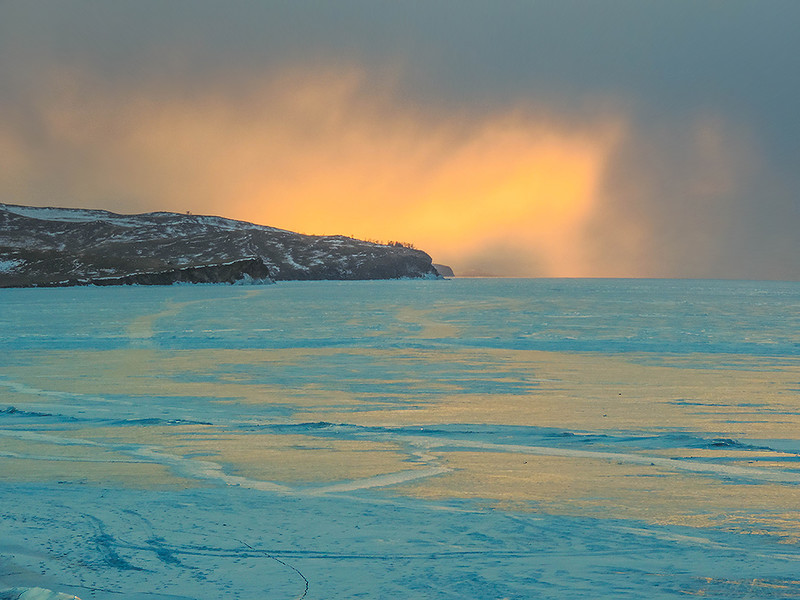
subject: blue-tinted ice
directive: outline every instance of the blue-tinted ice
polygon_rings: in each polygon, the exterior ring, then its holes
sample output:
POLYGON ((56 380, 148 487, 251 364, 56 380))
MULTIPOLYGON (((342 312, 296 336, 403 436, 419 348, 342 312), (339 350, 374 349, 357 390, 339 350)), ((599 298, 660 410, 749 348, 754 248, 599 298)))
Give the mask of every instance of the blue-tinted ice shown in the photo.
POLYGON ((300 282, 261 287, 201 286, 0 290, 0 589, 37 586, 89 598, 320 598, 685 598, 798 598, 800 590, 800 284, 777 282, 459 279, 448 281, 300 282))

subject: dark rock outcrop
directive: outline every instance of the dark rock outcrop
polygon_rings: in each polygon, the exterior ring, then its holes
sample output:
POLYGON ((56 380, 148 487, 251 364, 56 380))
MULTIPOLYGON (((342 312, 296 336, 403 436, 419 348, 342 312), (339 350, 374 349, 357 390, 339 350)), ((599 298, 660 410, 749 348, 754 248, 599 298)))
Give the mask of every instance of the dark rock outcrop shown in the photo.
POLYGON ((449 278, 456 277, 451 267, 447 265, 433 263, 434 268, 440 276, 445 278, 449 278))
POLYGON ((136 215, 123 215, 97 210, 30 207, 0 204, 0 287, 57 286, 75 284, 113 285, 130 283, 223 282, 239 281, 238 275, 259 279, 286 280, 428 278, 441 278, 425 252, 402 246, 378 244, 341 236, 311 236, 219 217, 159 212, 136 215), (262 266, 268 272, 260 276, 262 266))

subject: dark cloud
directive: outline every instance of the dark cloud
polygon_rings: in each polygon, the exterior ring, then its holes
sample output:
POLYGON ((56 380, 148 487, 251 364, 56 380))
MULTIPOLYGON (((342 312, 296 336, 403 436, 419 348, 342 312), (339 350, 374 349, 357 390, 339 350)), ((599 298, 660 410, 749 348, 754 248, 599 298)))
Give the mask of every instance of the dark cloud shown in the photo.
POLYGON ((793 74, 800 63, 795 26, 800 15, 800 6, 793 0, 772 0, 768 6, 744 0, 573 1, 481 1, 395 2, 340 0, 336 2, 212 2, 200 0, 142 1, 33 1, 4 4, 2 26, 3 64, 23 67, 55 61, 79 62, 101 72, 103 76, 121 78, 172 75, 188 82, 193 77, 253 76, 258 70, 291 61, 338 60, 406 65, 415 90, 425 89, 431 96, 451 94, 467 101, 517 100, 521 94, 553 98, 578 94, 577 104, 585 102, 586 94, 632 97, 654 111, 701 108, 724 104, 759 113, 766 105, 779 114, 800 97, 800 86, 793 74))

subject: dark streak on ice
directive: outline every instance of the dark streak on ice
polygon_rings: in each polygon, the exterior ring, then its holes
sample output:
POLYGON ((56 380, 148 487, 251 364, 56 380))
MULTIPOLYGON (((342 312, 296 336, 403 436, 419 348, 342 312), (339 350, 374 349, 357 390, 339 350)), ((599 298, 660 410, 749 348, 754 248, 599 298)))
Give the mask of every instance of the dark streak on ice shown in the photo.
POLYGON ((302 600, 308 594, 309 588, 309 580, 295 567, 266 552, 266 551, 257 550, 242 540, 237 540, 252 551, 257 552, 291 569, 299 575, 304 582, 305 587, 301 596, 299 596, 297 600, 302 600))
POLYGON ((657 434, 632 432, 600 433, 562 430, 554 428, 525 426, 470 424, 439 425, 435 427, 407 426, 393 427, 367 426, 319 421, 290 424, 279 424, 247 425, 241 429, 259 431, 269 430, 278 433, 295 433, 312 432, 317 436, 331 436, 354 439, 374 435, 428 437, 435 440, 450 439, 460 436, 467 439, 475 435, 483 440, 514 445, 552 446, 559 447, 595 447, 599 450, 610 450, 619 451, 621 447, 639 450, 648 450, 670 448, 701 448, 706 449, 727 448, 745 451, 777 451, 766 445, 751 444, 728 438, 709 438, 698 433, 678 431, 669 431, 657 434))
POLYGON ((50 417, 54 415, 48 413, 44 413, 32 411, 27 411, 19 409, 13 406, 10 406, 5 409, 0 410, 0 414, 7 415, 27 416, 32 417, 50 417))
POLYGON ((90 515, 87 515, 95 524, 97 531, 94 541, 98 550, 104 557, 105 562, 109 566, 121 570, 142 571, 146 570, 132 564, 119 555, 114 548, 120 546, 113 537, 106 532, 102 521, 90 515))
POLYGON ((147 426, 158 425, 213 425, 209 422, 183 419, 140 418, 138 419, 124 419, 112 422, 112 424, 117 425, 147 426))

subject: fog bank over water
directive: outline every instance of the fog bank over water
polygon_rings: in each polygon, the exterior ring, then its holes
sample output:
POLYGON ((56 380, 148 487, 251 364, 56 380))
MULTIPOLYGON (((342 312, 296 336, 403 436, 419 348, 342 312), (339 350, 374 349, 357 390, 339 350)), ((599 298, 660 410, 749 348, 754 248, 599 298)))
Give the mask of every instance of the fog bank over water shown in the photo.
POLYGON ((792 26, 800 19, 800 4, 777 0, 767 7, 751 2, 506 2, 491 6, 476 2, 420 4, 349 1, 320 5, 316 3, 174 2, 49 2, 3 3, 0 7, 0 116, 0 200, 13 203, 101 208, 123 212, 159 210, 217 214, 310 233, 338 233, 374 239, 411 241, 460 273, 498 275, 708 277, 799 279, 800 228, 800 125, 795 117, 800 91, 796 77, 800 44, 792 26))

